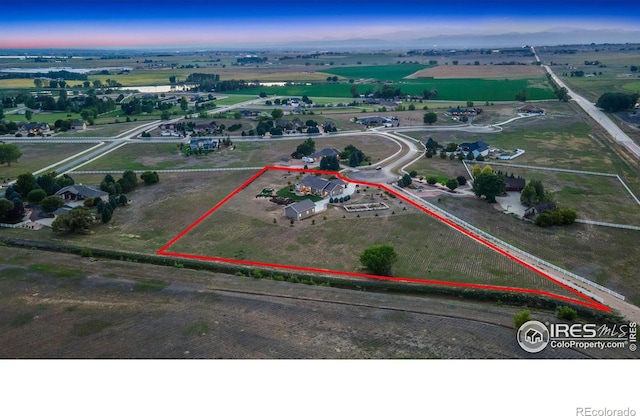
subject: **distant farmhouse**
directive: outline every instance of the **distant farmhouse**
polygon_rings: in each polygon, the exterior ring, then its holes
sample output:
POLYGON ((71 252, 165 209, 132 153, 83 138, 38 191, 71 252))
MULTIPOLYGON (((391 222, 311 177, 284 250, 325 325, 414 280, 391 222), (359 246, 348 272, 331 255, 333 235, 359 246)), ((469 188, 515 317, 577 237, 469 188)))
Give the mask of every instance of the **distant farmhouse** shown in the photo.
POLYGON ((340 179, 329 180, 313 175, 308 175, 301 181, 296 184, 296 192, 305 195, 310 195, 308 194, 319 196, 323 198, 332 197, 343 194, 346 188, 346 183, 340 179))
POLYGON ((65 201, 80 201, 84 200, 88 198, 98 198, 105 202, 109 202, 109 193, 83 185, 79 184, 78 185, 74 184, 74 185, 67 186, 59 190, 54 194, 61 197, 65 201))
POLYGON ((293 220, 301 220, 313 215, 316 213, 315 207, 315 203, 309 199, 304 199, 304 200, 287 205, 284 209, 285 216, 293 220))
POLYGON ((517 109, 518 113, 523 114, 531 114, 544 115, 545 111, 542 109, 538 107, 531 104, 528 104, 524 106, 517 109))
POLYGON ((50 126, 46 123, 38 123, 32 122, 34 123, 22 123, 19 127, 20 131, 26 134, 31 135, 47 135, 51 134, 50 126))
POLYGON ((390 118, 379 116, 370 116, 358 119, 357 122, 367 127, 375 126, 394 127, 399 127, 399 121, 396 117, 390 118))
POLYGON ((489 154, 489 145, 481 141, 470 143, 463 143, 459 145, 457 150, 462 152, 466 157, 470 153, 472 153, 474 158, 477 158, 479 155, 486 156, 489 154))
POLYGON ((479 108, 471 108, 469 107, 465 108, 458 107, 454 108, 449 108, 445 113, 446 116, 459 118, 464 116, 469 117, 473 117, 482 113, 483 110, 479 108))
POLYGON ((325 148, 312 154, 307 157, 315 160, 313 161, 319 162, 322 158, 326 157, 337 156, 341 153, 338 149, 332 148, 325 148))
POLYGON ((207 138, 199 138, 197 139, 191 139, 189 143, 190 149, 191 151, 202 150, 214 150, 219 147, 219 142, 217 139, 207 138))

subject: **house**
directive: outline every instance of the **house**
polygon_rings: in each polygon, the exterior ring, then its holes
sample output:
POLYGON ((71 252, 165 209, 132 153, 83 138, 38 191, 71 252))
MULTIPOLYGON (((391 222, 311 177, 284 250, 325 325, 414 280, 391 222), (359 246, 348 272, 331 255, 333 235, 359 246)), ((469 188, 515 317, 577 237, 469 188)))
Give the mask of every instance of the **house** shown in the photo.
POLYGON ((330 121, 326 121, 322 123, 322 129, 325 133, 330 132, 335 132, 337 131, 337 127, 336 124, 330 121))
POLYGON ((241 117, 246 118, 253 118, 258 117, 260 113, 257 111, 244 109, 239 111, 241 117))
POLYGON ((292 219, 297 220, 301 220, 313 215, 316 213, 315 208, 315 203, 309 199, 304 199, 304 200, 287 205, 284 209, 284 213, 286 217, 292 219))
POLYGON ((478 155, 487 156, 489 153, 489 145, 481 141, 470 143, 463 143, 459 145, 457 150, 463 152, 465 156, 472 152, 475 159, 478 155))
POLYGON ((337 196, 342 194, 346 188, 345 182, 339 179, 328 180, 314 175, 308 175, 303 180, 296 184, 296 192, 300 194, 306 195, 310 194, 319 196, 324 198, 337 196))
POLYGON ((379 116, 371 116, 367 117, 361 118, 357 121, 361 124, 367 127, 378 125, 389 127, 395 127, 399 126, 399 121, 396 117, 392 118, 383 117, 379 116))
POLYGON ((482 113, 482 109, 478 108, 471 108, 469 107, 465 108, 458 107, 454 108, 449 108, 445 113, 446 116, 453 117, 462 117, 464 116, 469 117, 473 117, 481 113, 482 113))
POLYGON ((333 148, 325 148, 312 154, 307 157, 314 159, 314 161, 318 162, 324 157, 338 156, 341 152, 337 149, 333 148))
POLYGON ((551 202, 540 202, 542 203, 535 204, 525 210, 524 217, 529 219, 533 219, 536 216, 546 211, 552 211, 557 208, 555 203, 551 202))
POLYGON ((109 198, 109 193, 80 184, 78 185, 74 184, 74 185, 67 186, 59 190, 54 194, 61 197, 65 201, 79 201, 84 200, 88 198, 98 198, 104 201, 104 202, 108 202, 109 198))
POLYGON ((545 111, 542 109, 538 107, 531 104, 528 104, 519 108, 517 111, 522 114, 535 114, 544 115, 545 111))
POLYGON ((506 189, 506 191, 512 191, 519 192, 523 190, 526 184, 525 179, 519 178, 515 178, 505 177, 506 189))
POLYGON ((219 145, 218 139, 206 138, 199 138, 197 139, 191 139, 189 143, 190 149, 191 151, 200 150, 215 150, 219 145))
POLYGON ((74 121, 70 123, 70 128, 73 130, 86 130, 87 128, 87 126, 85 122, 83 121, 74 121))
POLYGON ((51 133, 50 126, 46 123, 38 123, 32 122, 34 123, 22 123, 20 126, 20 130, 26 134, 37 135, 47 135, 51 133))

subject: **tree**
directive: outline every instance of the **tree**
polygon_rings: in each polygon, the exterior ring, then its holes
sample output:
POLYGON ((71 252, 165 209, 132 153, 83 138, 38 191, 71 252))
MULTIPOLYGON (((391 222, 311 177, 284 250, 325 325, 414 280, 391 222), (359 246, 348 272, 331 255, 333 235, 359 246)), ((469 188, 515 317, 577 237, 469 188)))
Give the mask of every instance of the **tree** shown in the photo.
POLYGON ((170 84, 175 84, 176 82, 176 76, 174 75, 170 76, 169 75, 169 80, 170 84))
POLYGON ((6 198, 0 198, 0 222, 2 222, 6 219, 8 214, 14 209, 14 203, 8 199, 6 198))
POLYGON ((56 187, 56 178, 55 179, 56 173, 51 171, 50 173, 38 176, 36 180, 37 185, 43 190, 45 191, 46 195, 51 195, 57 191, 60 187, 57 187, 58 189, 54 190, 54 187, 56 187))
POLYGON ((22 155, 17 145, 9 143, 0 143, 0 165, 6 163, 10 167, 12 162, 17 162, 22 155))
POLYGON ((110 206, 108 205, 102 209, 101 215, 101 219, 102 223, 106 224, 107 223, 111 220, 113 213, 113 212, 110 206))
POLYGON ((458 183, 457 179, 450 179, 446 182, 446 186, 452 191, 454 190, 458 187, 458 183))
POLYGON ((47 194, 44 190, 40 189, 33 189, 27 194, 26 198, 29 203, 36 205, 40 203, 46 196, 47 198, 47 194))
POLYGON ((26 110, 25 113, 25 117, 29 122, 32 119, 33 115, 33 111, 29 110, 26 110))
POLYGON ((522 89, 517 95, 516 93, 515 99, 518 101, 526 101, 527 97, 527 94, 525 89, 522 89))
POLYGON ((415 178, 418 174, 419 173, 415 170, 413 170, 409 172, 409 174, 411 178, 415 178))
POLYGON ((34 81, 34 86, 37 88, 42 88, 43 84, 43 80, 40 78, 35 78, 34 81))
POLYGON ((337 156, 333 155, 334 156, 326 156, 321 159, 320 164, 320 170, 336 171, 340 170, 339 160, 338 160, 337 156))
POLYGON ((51 213, 65 205, 64 202, 60 197, 56 195, 51 195, 53 196, 48 196, 41 200, 40 205, 43 211, 47 213, 51 213))
POLYGON ((430 125, 436 122, 437 120, 437 114, 433 112, 428 112, 427 114, 426 112, 423 118, 424 123, 426 123, 430 125))
POLYGON ((398 259, 398 256, 393 246, 384 244, 379 245, 374 245, 367 248, 360 256, 360 263, 366 268, 368 272, 376 275, 391 276, 392 266, 398 259))
POLYGON ((282 118, 284 114, 283 110, 278 108, 276 108, 272 110, 271 115, 275 120, 282 118))
POLYGON ((607 92, 600 96, 595 106, 602 108, 607 112, 615 112, 624 110, 632 108, 636 103, 640 95, 638 94, 628 94, 616 92, 607 92))
POLYGON ((403 188, 411 185, 413 181, 410 175, 405 173, 402 177, 398 182, 398 186, 403 187, 403 188))
POLYGON ((305 156, 307 156, 315 152, 315 141, 311 138, 307 138, 304 142, 297 146, 296 150, 292 155, 292 157, 297 158, 301 158, 305 156))
POLYGON ((141 174, 140 178, 144 181, 145 185, 151 185, 159 182, 159 177, 157 173, 157 172, 146 171, 141 174))
POLYGON ((465 177, 461 175, 462 176, 459 176, 455 179, 457 180, 459 185, 461 186, 465 185, 467 181, 465 177))
POLYGON ((437 178, 433 176, 431 176, 427 178, 427 183, 431 185, 435 185, 437 182, 437 178))
POLYGON ((94 219, 90 209, 86 207, 79 206, 58 216, 52 223, 52 228, 54 232, 60 232, 75 233, 88 234, 90 231, 90 227, 93 223, 94 219))
MULTIPOLYGON (((136 188, 138 184, 138 180, 136 175, 134 171, 130 170, 128 170, 123 172, 123 176, 122 179, 128 183, 130 185, 130 189, 134 189, 136 188)), ((127 193, 129 191, 124 191, 123 187, 123 192, 127 193)))
POLYGON ((188 108, 188 102, 185 96, 182 96, 180 102, 180 106, 182 110, 182 111, 186 111, 188 108))
POLYGON ((492 173, 481 173, 474 179, 473 188, 474 192, 478 197, 485 196, 489 203, 496 203, 496 196, 503 194, 506 190, 506 184, 503 176, 492 173))
POLYGON ((36 184, 36 180, 31 173, 25 173, 18 176, 15 184, 16 188, 20 195, 24 197, 33 189, 36 184))

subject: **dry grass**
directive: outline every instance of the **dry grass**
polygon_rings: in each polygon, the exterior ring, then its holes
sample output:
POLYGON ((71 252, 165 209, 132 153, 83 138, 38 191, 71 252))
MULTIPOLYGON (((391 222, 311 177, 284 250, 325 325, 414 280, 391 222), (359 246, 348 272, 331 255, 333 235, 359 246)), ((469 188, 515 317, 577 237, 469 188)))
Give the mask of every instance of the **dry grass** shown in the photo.
POLYGON ((349 203, 384 201, 391 208, 385 212, 347 213, 340 207, 331 207, 326 211, 291 226, 283 211, 283 207, 255 196, 265 187, 280 188, 296 181, 296 177, 283 172, 271 172, 264 174, 221 207, 171 247, 168 251, 223 258, 355 272, 364 272, 359 263, 359 254, 372 244, 388 243, 394 246, 399 255, 399 261, 394 267, 394 276, 466 283, 478 283, 541 289, 566 295, 570 294, 549 281, 454 230, 398 198, 390 198, 377 188, 362 189, 349 203))

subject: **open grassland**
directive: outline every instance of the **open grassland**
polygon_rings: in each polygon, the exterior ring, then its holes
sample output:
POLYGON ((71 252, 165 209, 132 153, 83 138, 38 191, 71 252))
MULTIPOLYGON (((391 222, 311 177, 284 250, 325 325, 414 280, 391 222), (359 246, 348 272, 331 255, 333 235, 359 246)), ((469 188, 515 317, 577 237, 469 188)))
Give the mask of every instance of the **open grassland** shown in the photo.
POLYGON ((326 211, 291 226, 283 213, 283 207, 255 196, 265 187, 279 188, 295 181, 285 172, 267 172, 235 196, 169 248, 170 252, 194 254, 223 258, 355 272, 364 272, 359 263, 359 254, 372 244, 392 244, 400 257, 394 268, 395 276, 465 283, 479 283, 540 289, 570 295, 567 291, 516 263, 461 234, 397 198, 390 198, 375 187, 361 187, 361 192, 356 194, 350 203, 384 201, 391 209, 377 213, 348 213, 339 207, 331 207, 326 211))
MULTIPOLYGON (((276 164, 284 157, 288 158, 295 150, 297 145, 304 141, 306 137, 302 137, 298 140, 274 140, 236 141, 233 149, 227 148, 205 155, 192 155, 187 157, 179 151, 175 143, 137 143, 129 144, 106 155, 83 167, 82 170, 124 170, 128 169, 139 170, 187 169, 250 167, 259 167, 276 164)), ((398 146, 394 142, 375 136, 331 137, 315 137, 317 151, 325 147, 343 149, 348 145, 352 144, 372 158, 373 162, 378 161, 390 156, 398 150, 398 146)))
MULTIPOLYGON (((112 220, 106 225, 97 225, 91 235, 55 234, 47 227, 37 231, 21 229, 1 229, 4 236, 56 242, 84 247, 95 247, 153 254, 182 230, 192 223, 201 215, 225 197, 255 173, 254 171, 238 171, 236 172, 213 172, 203 173, 161 174, 159 183, 152 186, 141 185, 133 192, 129 194, 130 204, 125 207, 119 207, 114 211, 112 220)), ((98 185, 103 176, 72 175, 76 181, 89 185, 98 185)))
POLYGON ((638 231, 580 224, 576 224, 566 227, 541 228, 532 224, 524 223, 519 219, 502 213, 484 200, 473 198, 460 199, 444 196, 438 198, 439 202, 431 201, 448 211, 483 230, 523 250, 625 295, 633 304, 640 305, 640 281, 638 277, 636 260, 640 254, 640 247, 637 243, 638 231))
POLYGON ((8 178, 15 179, 19 174, 34 172, 89 148, 95 146, 95 144, 78 144, 56 143, 48 143, 46 144, 19 144, 18 146, 22 154, 19 160, 8 166, 6 164, 0 165, 0 179, 4 180, 8 178))

